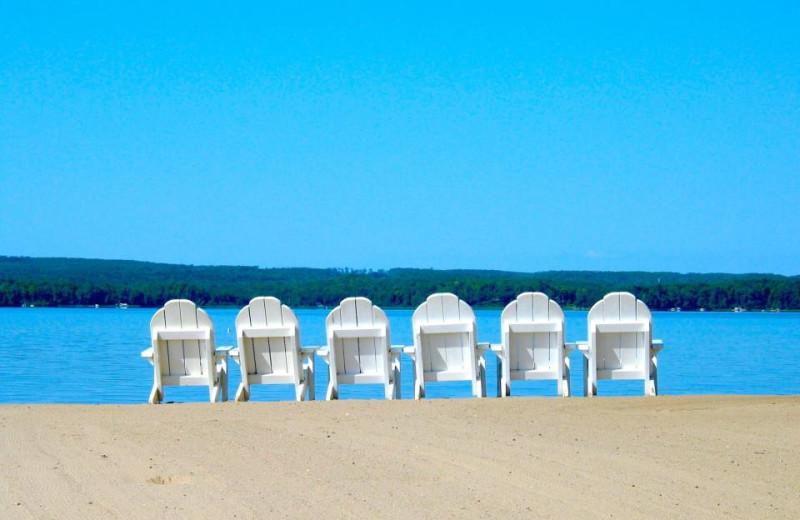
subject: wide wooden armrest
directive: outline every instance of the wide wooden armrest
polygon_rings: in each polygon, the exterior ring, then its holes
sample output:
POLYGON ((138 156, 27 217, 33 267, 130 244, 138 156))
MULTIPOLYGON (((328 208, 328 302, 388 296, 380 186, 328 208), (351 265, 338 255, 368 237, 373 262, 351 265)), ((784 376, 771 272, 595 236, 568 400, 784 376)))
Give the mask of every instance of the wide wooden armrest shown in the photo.
POLYGON ((653 340, 651 346, 651 356, 655 357, 664 347, 664 345, 663 340, 653 340))
POLYGON ((316 350, 316 355, 317 355, 322 358, 324 362, 329 363, 329 358, 330 352, 328 346, 324 346, 319 348, 316 350))
POLYGON ((234 347, 228 346, 221 346, 216 348, 215 352, 215 356, 216 360, 227 360, 230 350, 234 347))
POLYGON ((399 358, 400 355, 404 352, 405 348, 405 346, 401 345, 394 345, 390 346, 390 354, 392 358, 399 358))
POLYGON ((140 356, 146 359, 152 366, 154 363, 154 355, 153 348, 151 347, 141 352, 140 356))
POLYGON ((415 360, 416 352, 416 350, 414 346, 405 346, 402 348, 402 352, 409 356, 412 360, 415 360))
POLYGON ((489 350, 491 346, 491 344, 487 342, 480 342, 477 344, 478 354, 482 356, 483 356, 487 350, 489 350))
POLYGON ((233 348, 229 351, 229 355, 233 358, 235 362, 239 363, 239 357, 240 353, 238 348, 233 348))
MULTIPOLYGON (((310 372, 307 377, 313 379, 313 375, 315 368, 315 356, 318 351, 319 347, 315 346, 300 347, 301 363, 304 370, 309 370, 310 372)), ((309 393, 313 394, 313 381, 311 381, 310 385, 309 393)))
POLYGON ((589 346, 588 341, 577 341, 573 342, 565 342, 565 353, 568 355, 575 350, 579 350, 584 356, 588 356, 588 352, 589 346))
POLYGON ((490 344, 490 350, 496 354, 499 357, 503 358, 504 356, 502 344, 490 344))

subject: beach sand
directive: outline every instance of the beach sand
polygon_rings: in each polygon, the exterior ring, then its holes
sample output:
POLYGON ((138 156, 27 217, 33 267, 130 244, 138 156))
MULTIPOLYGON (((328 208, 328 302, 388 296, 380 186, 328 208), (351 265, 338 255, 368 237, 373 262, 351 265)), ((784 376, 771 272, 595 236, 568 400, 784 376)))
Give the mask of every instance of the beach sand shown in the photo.
POLYGON ((800 518, 800 397, 666 396, 654 398, 536 398, 437 400, 184 404, 149 406, 10 405, 0 407, 0 519, 51 518, 521 518, 800 518))

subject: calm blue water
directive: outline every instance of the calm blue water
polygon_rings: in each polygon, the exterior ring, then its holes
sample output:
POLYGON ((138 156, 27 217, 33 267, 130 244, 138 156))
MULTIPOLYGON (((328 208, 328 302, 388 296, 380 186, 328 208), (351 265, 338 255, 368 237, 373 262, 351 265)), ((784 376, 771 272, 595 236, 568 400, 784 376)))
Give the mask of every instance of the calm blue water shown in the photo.
MULTIPOLYGON (((0 308, 0 353, 2 357, 0 403, 145 403, 148 397, 152 381, 152 366, 139 355, 149 344, 149 321, 156 309, 92 309, 0 308)), ((655 337, 665 340, 666 347, 659 356, 660 394, 800 394, 800 313, 685 313, 653 313, 655 337)), ((324 325, 327 310, 298 310, 303 345, 323 345, 325 336, 324 325)), ((236 309, 206 309, 214 320, 218 345, 235 345, 233 329, 236 309)), ((411 345, 411 310, 387 311, 390 320, 393 344, 411 345)), ((477 311, 479 341, 499 343, 500 311, 477 311)), ((428 398, 463 398, 471 395, 469 382, 426 384, 428 398)), ((292 400, 294 395, 292 387, 281 385, 254 385, 252 389, 252 400, 292 400)), ((555 396, 555 382, 515 382, 511 385, 515 396, 555 396)), ((600 381, 599 395, 642 395, 642 382, 600 381)), ((586 312, 566 312, 567 341, 586 340, 586 312)), ((206 388, 166 387, 167 401, 207 401, 208 392, 206 388)), ((383 398, 383 388, 376 385, 342 385, 340 389, 341 398, 383 398)), ((574 396, 583 391, 581 354, 572 353, 572 386, 574 396)), ((411 361, 403 355, 402 366, 402 390, 404 398, 413 398, 411 361)), ((496 357, 487 353, 487 383, 489 396, 496 396, 496 357)), ((317 358, 317 397, 323 399, 327 382, 327 365, 317 358)), ((231 398, 239 383, 239 367, 231 360, 229 389, 231 398)))

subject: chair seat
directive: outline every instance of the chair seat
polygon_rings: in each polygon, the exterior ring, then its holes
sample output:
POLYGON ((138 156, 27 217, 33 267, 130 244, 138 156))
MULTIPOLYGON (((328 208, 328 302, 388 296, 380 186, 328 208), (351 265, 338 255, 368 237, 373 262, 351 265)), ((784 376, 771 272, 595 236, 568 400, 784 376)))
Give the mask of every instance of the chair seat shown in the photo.
POLYGON ((548 368, 538 369, 514 370, 510 370, 510 376, 512 380, 545 380, 558 379, 558 370, 549 367, 548 368))

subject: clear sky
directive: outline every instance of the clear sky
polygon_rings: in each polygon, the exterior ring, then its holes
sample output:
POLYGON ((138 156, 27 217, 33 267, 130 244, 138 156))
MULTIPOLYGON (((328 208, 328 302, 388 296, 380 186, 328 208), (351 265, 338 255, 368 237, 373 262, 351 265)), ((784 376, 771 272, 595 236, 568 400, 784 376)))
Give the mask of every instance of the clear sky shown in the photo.
POLYGON ((541 270, 644 270, 800 273, 800 2, 589 2, 557 7, 517 3, 339 3, 335 4, 196 2, 111 3, 7 2, 0 3, 0 255, 55 256, 149 260, 175 263, 370 268, 411 267, 541 270))

